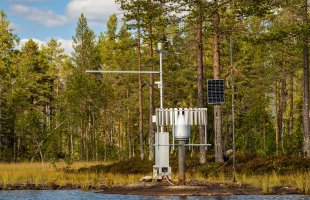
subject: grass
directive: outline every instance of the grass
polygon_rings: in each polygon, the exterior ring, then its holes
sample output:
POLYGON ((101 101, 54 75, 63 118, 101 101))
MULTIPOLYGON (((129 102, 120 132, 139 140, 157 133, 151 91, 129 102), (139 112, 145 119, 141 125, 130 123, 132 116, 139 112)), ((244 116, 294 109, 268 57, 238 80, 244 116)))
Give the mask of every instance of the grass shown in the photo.
MULTIPOLYGON (((138 182, 140 178, 147 175, 151 175, 152 163, 140 161, 128 160, 130 161, 122 161, 118 163, 88 162, 77 162, 73 165, 69 167, 64 163, 60 162, 54 164, 44 163, 36 163, 0 164, 0 185, 5 189, 10 185, 20 185, 33 184, 36 186, 48 186, 54 184, 61 186, 72 185, 77 185, 84 189, 91 187, 97 189, 103 186, 120 186, 138 182)), ((238 183, 249 185, 256 188, 260 188, 263 193, 268 194, 273 193, 275 187, 284 187, 295 188, 305 194, 310 194, 310 171, 281 173, 275 172, 256 173, 242 172, 236 173, 236 179, 238 183)), ((189 168, 186 176, 189 181, 193 179, 202 182, 224 183, 233 184, 231 172, 230 168, 217 170, 219 166, 211 163, 200 168, 198 167, 189 168)), ((177 172, 173 172, 173 180, 177 182, 177 172)))
MULTIPOLYGON (((34 163, 19 163, 17 164, 0 164, 0 183, 5 190, 8 185, 20 185, 33 184, 36 186, 43 185, 48 186, 52 184, 56 184, 60 186, 64 186, 67 184, 76 185, 80 185, 83 189, 92 186, 98 188, 102 185, 109 186, 124 185, 136 182, 144 175, 142 174, 130 175, 132 174, 124 175, 126 174, 108 173, 97 173, 93 172, 69 173, 67 171, 67 167, 65 163, 57 163, 56 167, 50 164, 34 163)), ((98 162, 88 163, 85 162, 81 163, 76 163, 70 167, 71 170, 90 167, 99 164, 98 162)), ((99 163, 101 165, 105 165, 108 163, 99 163)))
MULTIPOLYGON (((310 172, 301 172, 284 175, 273 172, 274 173, 268 173, 261 175, 254 175, 240 174, 236 174, 237 183, 246 184, 256 188, 260 188, 263 194, 270 194, 274 192, 274 188, 279 187, 286 187, 298 189, 302 193, 309 195, 310 193, 310 172)), ((215 175, 204 179, 202 174, 195 174, 195 178, 196 180, 212 182, 223 183, 229 183, 234 184, 232 180, 233 180, 232 176, 222 172, 215 175)))

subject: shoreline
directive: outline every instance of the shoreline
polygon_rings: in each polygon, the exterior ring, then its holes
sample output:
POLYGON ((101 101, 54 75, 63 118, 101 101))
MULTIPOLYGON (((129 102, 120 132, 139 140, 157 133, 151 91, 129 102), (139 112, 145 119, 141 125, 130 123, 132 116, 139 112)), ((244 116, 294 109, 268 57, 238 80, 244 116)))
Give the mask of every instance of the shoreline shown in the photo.
POLYGON ((185 185, 171 185, 165 182, 163 183, 141 182, 122 186, 114 186, 110 187, 105 185, 89 185, 71 184, 59 185, 54 183, 46 184, 34 184, 30 183, 24 184, 8 184, 3 187, 3 185, 0 185, 0 191, 23 190, 82 190, 87 191, 89 190, 97 192, 95 193, 111 194, 130 195, 153 196, 218 196, 241 195, 293 195, 291 194, 300 195, 306 195, 296 188, 292 188, 284 186, 278 186, 270 188, 269 193, 263 193, 261 189, 252 187, 247 185, 243 185, 239 183, 230 184, 216 183, 188 183, 185 185))

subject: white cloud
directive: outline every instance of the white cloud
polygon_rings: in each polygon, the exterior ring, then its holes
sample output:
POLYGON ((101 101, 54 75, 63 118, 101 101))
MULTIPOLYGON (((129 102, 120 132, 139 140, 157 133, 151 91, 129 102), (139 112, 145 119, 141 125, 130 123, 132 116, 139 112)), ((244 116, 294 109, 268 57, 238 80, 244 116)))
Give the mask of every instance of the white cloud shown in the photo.
MULTIPOLYGON (((61 47, 64 49, 64 53, 68 55, 71 55, 72 50, 73 52, 72 44, 72 40, 68 40, 60 38, 57 38, 56 40, 61 43, 61 47)), ((40 48, 42 45, 46 46, 47 44, 50 40, 51 39, 47 39, 43 41, 35 38, 30 38, 39 45, 40 48)), ((19 44, 15 47, 20 50, 21 50, 22 46, 24 46, 27 41, 31 39, 23 38, 25 39, 21 39, 19 44)))
MULTIPOLYGON (((55 27, 64 26, 64 25, 77 20, 81 13, 85 15, 90 24, 96 25, 99 24, 105 24, 111 14, 120 12, 119 7, 113 0, 69 0, 71 1, 67 4, 65 13, 61 14, 56 14, 53 10, 47 9, 41 9, 28 6, 24 4, 14 4, 10 7, 11 12, 21 16, 27 19, 48 27, 55 27)), ((29 1, 37 1, 35 0, 26 0, 29 1)))
POLYGON ((73 51, 72 42, 74 41, 70 40, 60 39, 62 38, 56 40, 59 41, 61 43, 61 47, 64 48, 64 53, 68 55, 72 55, 71 54, 73 51))
POLYGON ((76 18, 80 16, 82 12, 90 22, 95 23, 106 22, 111 14, 119 12, 119 6, 113 1, 115 0, 71 0, 67 6, 67 12, 68 16, 76 18))
POLYGON ((17 49, 21 50, 21 49, 25 44, 26 43, 31 39, 39 45, 39 47, 43 45, 44 45, 48 44, 44 41, 38 40, 40 39, 30 38, 29 39, 23 38, 25 39, 21 39, 19 43, 16 47, 17 49))
POLYGON ((11 10, 12 12, 22 16, 29 20, 34 21, 40 24, 44 25, 48 27, 54 27, 64 25, 68 20, 68 18, 66 16, 60 15, 55 14, 52 10, 44 9, 39 9, 26 6, 19 4, 11 6, 11 10))

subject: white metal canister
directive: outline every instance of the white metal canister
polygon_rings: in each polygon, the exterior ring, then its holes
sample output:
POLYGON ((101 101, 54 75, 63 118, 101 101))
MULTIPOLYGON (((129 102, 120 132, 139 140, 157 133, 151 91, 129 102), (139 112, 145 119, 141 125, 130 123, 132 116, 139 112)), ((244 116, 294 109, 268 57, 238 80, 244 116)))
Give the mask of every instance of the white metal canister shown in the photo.
POLYGON ((174 117, 176 117, 175 130, 174 128, 175 138, 177 140, 185 140, 189 138, 190 136, 190 124, 189 126, 187 122, 186 124, 186 119, 184 113, 180 112, 174 117))

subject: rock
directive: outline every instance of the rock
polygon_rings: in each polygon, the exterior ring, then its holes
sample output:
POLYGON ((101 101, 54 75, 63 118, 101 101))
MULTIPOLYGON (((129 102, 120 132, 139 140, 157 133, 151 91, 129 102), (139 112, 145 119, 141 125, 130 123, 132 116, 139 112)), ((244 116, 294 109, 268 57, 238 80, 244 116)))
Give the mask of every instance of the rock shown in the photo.
POLYGON ((136 188, 150 188, 154 186, 155 184, 156 186, 156 183, 148 182, 137 182, 139 183, 134 183, 127 185, 124 186, 124 188, 133 188, 131 189, 136 188))
POLYGON ((150 176, 145 176, 141 178, 140 181, 141 182, 152 182, 153 178, 150 176))

